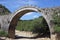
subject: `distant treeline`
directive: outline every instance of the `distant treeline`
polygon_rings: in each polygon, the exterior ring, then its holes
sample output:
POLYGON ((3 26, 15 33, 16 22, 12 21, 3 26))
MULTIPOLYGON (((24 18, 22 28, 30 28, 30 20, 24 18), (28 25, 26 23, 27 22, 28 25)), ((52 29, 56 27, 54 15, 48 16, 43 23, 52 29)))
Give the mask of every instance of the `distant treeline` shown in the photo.
POLYGON ((19 20, 17 25, 16 29, 22 31, 30 31, 36 33, 44 33, 49 32, 49 28, 45 19, 41 16, 38 18, 33 19, 35 20, 19 20))
MULTIPOLYGON (((33 20, 19 20, 17 25, 17 29, 21 31, 32 31, 36 29, 37 28, 43 28, 45 31, 47 26, 48 27, 46 20, 41 16, 40 17, 33 20)), ((53 17, 53 20, 52 20, 55 25, 54 26, 55 32, 60 32, 60 17, 56 12, 53 17)))

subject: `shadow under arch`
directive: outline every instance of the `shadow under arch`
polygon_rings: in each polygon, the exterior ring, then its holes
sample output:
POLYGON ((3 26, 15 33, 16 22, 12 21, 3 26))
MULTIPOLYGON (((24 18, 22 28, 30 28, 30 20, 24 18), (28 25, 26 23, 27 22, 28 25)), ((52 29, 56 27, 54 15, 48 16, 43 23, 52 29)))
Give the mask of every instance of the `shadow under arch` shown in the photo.
MULTIPOLYGON (((14 14, 11 18, 11 20, 8 31, 8 37, 13 38, 15 38, 15 29, 19 18, 20 18, 25 14, 29 12, 37 12, 41 13, 42 10, 39 9, 34 7, 27 7, 20 9, 14 13, 14 14)), ((47 20, 43 14, 42 12, 42 15, 46 21, 47 23, 48 24, 47 20)), ((50 25, 48 25, 48 26, 49 26, 50 25)), ((50 31, 50 28, 49 29, 50 31)))

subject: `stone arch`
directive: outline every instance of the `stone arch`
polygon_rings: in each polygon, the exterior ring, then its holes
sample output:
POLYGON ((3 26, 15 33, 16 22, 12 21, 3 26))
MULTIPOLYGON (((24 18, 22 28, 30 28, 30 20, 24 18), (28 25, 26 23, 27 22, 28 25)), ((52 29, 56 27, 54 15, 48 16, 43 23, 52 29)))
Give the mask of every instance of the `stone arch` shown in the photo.
POLYGON ((16 13, 12 14, 10 21, 8 32, 8 36, 12 38, 16 37, 15 36, 15 30, 17 23, 17 22, 19 18, 20 17, 29 12, 38 12, 42 13, 42 17, 43 16, 47 23, 49 27, 50 33, 51 31, 50 24, 48 19, 45 14, 45 13, 42 12, 45 12, 41 9, 34 7, 32 7, 28 6, 30 7, 26 6, 28 7, 23 7, 15 12, 16 13))

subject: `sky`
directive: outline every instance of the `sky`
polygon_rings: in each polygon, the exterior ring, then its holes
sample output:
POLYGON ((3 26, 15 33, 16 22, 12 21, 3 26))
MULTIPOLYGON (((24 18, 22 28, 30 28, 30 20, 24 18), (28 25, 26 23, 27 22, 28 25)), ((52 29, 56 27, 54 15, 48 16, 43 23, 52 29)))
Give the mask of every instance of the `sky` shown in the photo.
MULTIPOLYGON (((6 8, 7 8, 13 13, 21 7, 26 5, 30 5, 35 6, 41 8, 52 7, 56 7, 60 6, 60 0, 0 0, 0 4, 4 5, 6 8)), ((42 15, 41 14, 40 12, 40 14, 35 12, 32 12, 28 13, 21 17, 22 20, 28 20, 32 19, 37 18, 42 15)))

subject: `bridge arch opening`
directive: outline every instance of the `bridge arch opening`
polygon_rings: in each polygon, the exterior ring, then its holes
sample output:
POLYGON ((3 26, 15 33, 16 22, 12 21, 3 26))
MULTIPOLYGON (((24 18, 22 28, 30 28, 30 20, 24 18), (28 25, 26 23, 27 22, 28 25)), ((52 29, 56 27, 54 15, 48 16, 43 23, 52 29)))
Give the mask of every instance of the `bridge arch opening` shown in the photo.
MULTIPOLYGON (((36 8, 28 8, 24 7, 26 8, 21 9, 16 12, 15 13, 11 19, 10 25, 8 31, 8 36, 11 38, 15 38, 15 31, 17 23, 19 19, 20 18, 25 14, 31 12, 39 12, 40 13, 42 11, 36 8)), ((42 14, 42 15, 46 21, 47 23, 48 24, 47 20, 46 19, 43 13, 42 14)), ((49 24, 48 26, 50 32, 49 24)))
MULTIPOLYGON (((32 37, 32 38, 38 38, 38 37, 50 37, 50 31, 48 25, 46 21, 43 17, 41 13, 38 13, 38 12, 29 12, 29 13, 27 13, 22 16, 21 19, 20 18, 17 24, 16 29, 21 31, 25 31, 25 32, 32 32, 33 34, 38 34, 35 37, 32 37), (31 19, 30 17, 32 17, 31 19), (28 18, 28 19, 27 18, 28 18), (30 19, 29 18, 30 18, 30 19), (41 35, 42 34, 42 35, 41 35)), ((17 34, 15 31, 15 35, 21 36, 17 34)), ((29 34, 26 34, 29 35, 29 34)), ((22 36, 23 36, 23 35, 22 36)))

